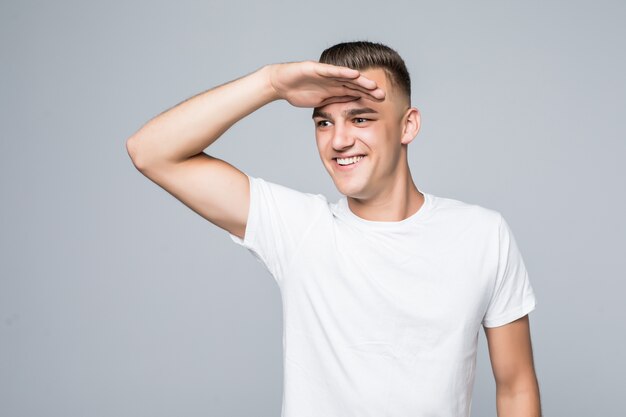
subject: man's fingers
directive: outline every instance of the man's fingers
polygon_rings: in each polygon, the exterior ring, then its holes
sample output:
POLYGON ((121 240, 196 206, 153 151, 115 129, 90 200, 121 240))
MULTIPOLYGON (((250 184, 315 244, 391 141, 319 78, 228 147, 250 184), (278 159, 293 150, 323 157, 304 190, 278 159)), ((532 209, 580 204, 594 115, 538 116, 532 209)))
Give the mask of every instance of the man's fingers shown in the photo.
POLYGON ((383 101, 385 97, 385 93, 383 89, 377 88, 373 90, 366 89, 358 85, 353 84, 349 83, 342 83, 343 90, 342 91, 342 95, 349 95, 353 92, 371 100, 376 101, 383 101))
POLYGON ((358 70, 346 67, 327 64, 317 63, 315 70, 319 75, 332 80, 345 86, 349 85, 367 94, 369 94, 375 99, 384 99, 385 95, 384 91, 378 87, 376 82, 362 75, 358 70))
POLYGON ((327 64, 318 64, 316 70, 318 74, 325 77, 345 79, 354 79, 359 77, 360 73, 358 70, 353 69, 346 67, 338 66, 327 64))
POLYGON ((377 86, 376 82, 362 75, 361 75, 356 79, 352 81, 352 82, 362 86, 369 89, 375 89, 377 86))
POLYGON ((360 96, 354 96, 346 95, 344 96, 336 96, 330 97, 321 102, 318 107, 322 107, 329 104, 342 102, 346 102, 355 101, 361 98, 360 96))
POLYGON ((336 66, 328 64, 321 64, 321 66, 317 67, 317 73, 324 77, 333 79, 340 82, 349 82, 372 90, 377 88, 376 82, 364 76, 357 70, 346 67, 336 66))
POLYGON ((356 78, 334 77, 328 77, 338 82, 343 83, 349 83, 369 90, 373 90, 378 87, 376 82, 361 75, 356 78))
POLYGON ((343 88, 321 102, 318 106, 324 106, 328 104, 335 103, 355 101, 362 99, 365 99, 378 102, 382 100, 380 100, 375 98, 369 95, 370 94, 363 93, 357 90, 353 90, 348 88, 343 88))
POLYGON ((373 98, 381 100, 385 98, 385 91, 378 87, 375 81, 368 79, 362 76, 358 77, 360 78, 354 79, 349 79, 334 77, 332 78, 336 85, 340 85, 355 89, 367 94, 371 95, 373 98))

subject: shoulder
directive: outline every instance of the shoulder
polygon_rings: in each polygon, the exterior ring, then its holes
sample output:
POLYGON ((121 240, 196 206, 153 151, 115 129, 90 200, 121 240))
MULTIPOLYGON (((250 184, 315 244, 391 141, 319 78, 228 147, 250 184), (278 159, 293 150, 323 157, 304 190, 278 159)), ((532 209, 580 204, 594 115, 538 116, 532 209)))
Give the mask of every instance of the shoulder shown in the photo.
POLYGON ((494 209, 486 207, 480 204, 465 201, 449 197, 437 196, 432 196, 432 210, 437 213, 439 218, 443 221, 478 226, 482 228, 494 229, 497 230, 500 224, 502 216, 500 212, 494 209))
POLYGON ((301 214, 328 209, 328 200, 323 194, 301 191, 292 187, 259 177, 249 175, 251 188, 251 199, 257 198, 259 203, 264 202, 272 206, 281 211, 290 212, 301 214))

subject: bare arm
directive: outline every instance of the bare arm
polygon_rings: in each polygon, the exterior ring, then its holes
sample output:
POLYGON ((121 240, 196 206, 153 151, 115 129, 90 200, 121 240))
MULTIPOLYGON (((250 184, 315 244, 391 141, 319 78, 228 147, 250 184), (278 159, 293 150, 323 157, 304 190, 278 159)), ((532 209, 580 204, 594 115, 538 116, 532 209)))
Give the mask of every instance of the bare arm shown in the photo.
POLYGON ((268 80, 268 66, 254 72, 194 96, 153 118, 147 123, 127 141, 130 154, 134 163, 141 168, 153 163, 160 163, 167 161, 173 163, 181 162, 200 153, 215 141, 234 123, 264 105, 278 99, 276 94, 268 80))
POLYGON ((541 417, 540 396, 539 389, 534 367, 528 314, 521 318, 505 325, 493 328, 484 328, 487 339, 491 363, 496 384, 496 401, 498 417, 541 417))
POLYGON ((364 77, 356 70, 308 61, 267 65, 247 75, 221 85, 190 98, 151 119, 126 141, 127 152, 136 168, 143 174, 210 222, 243 238, 249 209, 249 184, 245 174, 227 162, 206 154, 202 151, 209 146, 235 123, 264 105, 279 99, 285 99, 293 105, 300 107, 314 107, 334 102, 354 100, 364 96, 380 101, 384 96, 382 90, 376 88, 375 82, 364 77))

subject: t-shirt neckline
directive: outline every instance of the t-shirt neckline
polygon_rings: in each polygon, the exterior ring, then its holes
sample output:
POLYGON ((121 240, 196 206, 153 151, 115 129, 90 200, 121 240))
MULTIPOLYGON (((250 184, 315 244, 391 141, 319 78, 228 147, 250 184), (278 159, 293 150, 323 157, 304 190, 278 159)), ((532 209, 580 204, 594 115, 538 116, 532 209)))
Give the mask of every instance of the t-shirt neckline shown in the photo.
POLYGON ((405 230, 409 226, 420 222, 431 209, 433 196, 429 193, 418 188, 418 191, 424 195, 424 201, 421 207, 414 213, 405 219, 398 221, 376 221, 363 219, 351 211, 347 201, 347 196, 344 195, 338 202, 338 213, 345 220, 354 225, 376 230, 395 231, 400 231, 405 230))

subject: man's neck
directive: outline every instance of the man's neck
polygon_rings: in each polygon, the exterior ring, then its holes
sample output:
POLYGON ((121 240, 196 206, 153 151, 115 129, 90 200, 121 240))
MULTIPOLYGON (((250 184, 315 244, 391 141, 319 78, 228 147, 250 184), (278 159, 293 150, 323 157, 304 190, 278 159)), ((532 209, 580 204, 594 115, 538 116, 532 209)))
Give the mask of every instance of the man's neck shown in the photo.
POLYGON ((347 200, 349 208, 354 214, 363 219, 371 221, 401 221, 415 214, 422 206, 424 202, 424 195, 418 190, 411 177, 409 172, 405 180, 401 180, 384 192, 374 198, 366 200, 347 196, 347 200))

